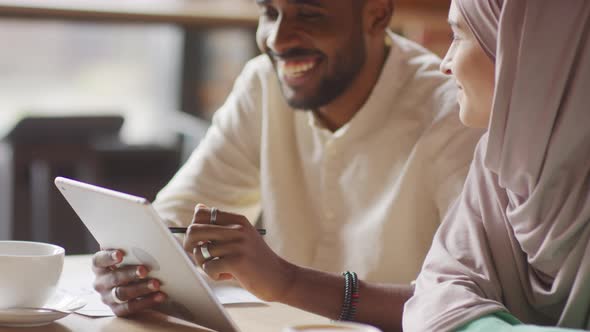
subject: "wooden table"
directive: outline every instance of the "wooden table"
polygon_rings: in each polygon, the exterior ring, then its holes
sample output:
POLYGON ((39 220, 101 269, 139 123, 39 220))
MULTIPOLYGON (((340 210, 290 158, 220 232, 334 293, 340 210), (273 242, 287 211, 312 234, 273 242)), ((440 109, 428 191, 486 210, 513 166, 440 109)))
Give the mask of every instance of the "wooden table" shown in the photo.
MULTIPOLYGON (((97 318, 91 318, 75 314, 70 315, 49 325, 35 328, 0 328, 0 332, 73 332, 77 331, 84 332, 119 332, 123 331, 128 332, 148 332, 153 331, 164 332, 168 331, 181 332, 211 331, 188 322, 155 312, 146 312, 133 318, 119 318, 115 317, 97 318)), ((310 324, 327 323, 328 319, 281 304, 276 303, 245 305, 231 305, 225 307, 242 332, 279 332, 286 326, 298 324, 310 324)), ((90 255, 66 256, 63 274, 71 273, 80 274, 79 271, 90 268, 91 259, 90 255)))

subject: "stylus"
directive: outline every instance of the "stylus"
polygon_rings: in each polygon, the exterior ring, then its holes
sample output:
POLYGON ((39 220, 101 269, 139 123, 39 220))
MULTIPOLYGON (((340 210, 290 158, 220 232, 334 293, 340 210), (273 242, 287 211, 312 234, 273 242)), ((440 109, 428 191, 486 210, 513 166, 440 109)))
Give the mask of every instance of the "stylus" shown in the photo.
MULTIPOLYGON (((169 227, 169 230, 173 233, 186 233, 187 229, 186 227, 169 227)), ((261 235, 266 235, 266 229, 257 229, 258 233, 261 235)))

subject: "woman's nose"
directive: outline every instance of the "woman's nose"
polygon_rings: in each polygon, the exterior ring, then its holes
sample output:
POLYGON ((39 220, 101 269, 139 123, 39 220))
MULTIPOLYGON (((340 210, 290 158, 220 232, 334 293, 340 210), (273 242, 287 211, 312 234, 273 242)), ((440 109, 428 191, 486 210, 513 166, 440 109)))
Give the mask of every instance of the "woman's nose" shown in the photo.
POLYGON ((442 61, 440 65, 439 69, 443 74, 448 75, 452 75, 451 65, 451 61, 450 50, 445 56, 442 61))

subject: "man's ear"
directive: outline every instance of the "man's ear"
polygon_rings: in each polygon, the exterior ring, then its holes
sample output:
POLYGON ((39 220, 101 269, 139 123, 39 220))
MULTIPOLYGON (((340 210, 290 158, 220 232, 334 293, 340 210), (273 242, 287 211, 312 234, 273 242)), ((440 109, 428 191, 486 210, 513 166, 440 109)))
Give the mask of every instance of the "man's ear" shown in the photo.
POLYGON ((378 33, 382 33, 385 29, 389 27, 392 17, 394 9, 394 5, 393 0, 366 0, 365 5, 364 12, 367 31, 371 34, 378 33))

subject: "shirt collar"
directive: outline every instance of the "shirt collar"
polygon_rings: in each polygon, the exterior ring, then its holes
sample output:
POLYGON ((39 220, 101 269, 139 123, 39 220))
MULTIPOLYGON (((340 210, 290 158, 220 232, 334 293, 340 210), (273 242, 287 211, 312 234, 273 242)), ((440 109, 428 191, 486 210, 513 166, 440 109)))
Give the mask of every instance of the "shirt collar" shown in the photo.
POLYGON ((307 115, 309 125, 316 130, 326 131, 333 137, 355 137, 374 130, 384 118, 388 116, 393 108, 393 103, 405 80, 402 62, 403 55, 394 42, 395 36, 391 31, 387 30, 386 35, 387 43, 391 46, 390 50, 379 77, 370 95, 365 103, 353 117, 350 121, 333 133, 327 129, 313 112, 309 111, 307 115))

